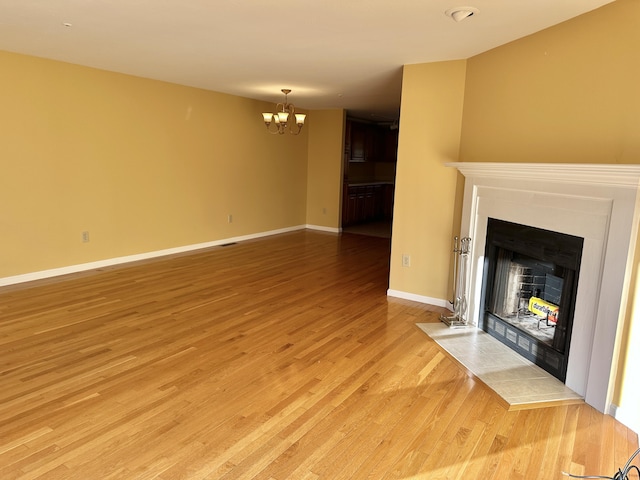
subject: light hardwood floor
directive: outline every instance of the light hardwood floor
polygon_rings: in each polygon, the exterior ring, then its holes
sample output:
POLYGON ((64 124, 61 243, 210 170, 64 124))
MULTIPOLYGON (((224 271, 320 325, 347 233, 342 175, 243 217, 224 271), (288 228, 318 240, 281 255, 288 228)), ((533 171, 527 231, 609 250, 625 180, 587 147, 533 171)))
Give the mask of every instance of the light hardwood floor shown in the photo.
POLYGON ((302 231, 58 279, 0 289, 0 479, 299 479, 560 479, 563 470, 577 474, 612 475, 637 448, 637 436, 618 422, 584 404, 509 411, 490 390, 443 353, 415 324, 438 321, 439 308, 386 297, 388 271, 389 239, 302 231))

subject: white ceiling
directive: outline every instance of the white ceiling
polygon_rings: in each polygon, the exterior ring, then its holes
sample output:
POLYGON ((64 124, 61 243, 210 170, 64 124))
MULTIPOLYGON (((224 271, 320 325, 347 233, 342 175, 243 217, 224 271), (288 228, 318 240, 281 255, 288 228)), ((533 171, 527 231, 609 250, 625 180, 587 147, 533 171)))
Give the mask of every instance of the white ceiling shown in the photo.
POLYGON ((0 0, 0 50, 27 54, 252 98, 276 102, 282 100, 281 88, 293 89, 288 99, 302 109, 344 108, 356 115, 367 115, 382 120, 386 117, 398 117, 402 65, 466 58, 564 21, 608 3, 613 0, 367 0, 0 0), (473 5, 480 12, 458 23, 443 13, 447 10, 462 5, 473 5))

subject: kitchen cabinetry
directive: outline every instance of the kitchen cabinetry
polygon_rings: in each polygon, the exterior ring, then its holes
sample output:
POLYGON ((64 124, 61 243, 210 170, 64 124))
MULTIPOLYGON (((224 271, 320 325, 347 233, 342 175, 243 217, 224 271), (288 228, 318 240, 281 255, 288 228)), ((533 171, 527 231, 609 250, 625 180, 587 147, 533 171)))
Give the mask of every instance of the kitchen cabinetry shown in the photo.
POLYGON ((390 129, 389 127, 352 119, 347 119, 345 127, 344 152, 344 180, 342 222, 343 227, 374 221, 391 219, 393 212, 393 206, 395 167, 397 148, 398 131, 390 129))
POLYGON ((365 142, 364 138, 365 134, 365 131, 362 124, 351 122, 350 135, 350 143, 349 141, 351 147, 349 161, 365 161, 365 157, 366 158, 364 149, 365 147, 365 142))
POLYGON ((393 195, 394 185, 387 183, 375 183, 371 184, 351 185, 344 184, 343 203, 343 212, 342 227, 378 220, 387 219, 391 219, 393 204, 393 195))
POLYGON ((384 137, 382 153, 382 157, 381 161, 388 162, 397 162, 398 136, 398 130, 385 129, 383 133, 384 137))
POLYGON ((380 162, 385 161, 392 162, 396 162, 397 142, 397 130, 391 130, 386 126, 380 126, 355 120, 347 119, 345 131, 345 157, 347 161, 354 162, 380 162))

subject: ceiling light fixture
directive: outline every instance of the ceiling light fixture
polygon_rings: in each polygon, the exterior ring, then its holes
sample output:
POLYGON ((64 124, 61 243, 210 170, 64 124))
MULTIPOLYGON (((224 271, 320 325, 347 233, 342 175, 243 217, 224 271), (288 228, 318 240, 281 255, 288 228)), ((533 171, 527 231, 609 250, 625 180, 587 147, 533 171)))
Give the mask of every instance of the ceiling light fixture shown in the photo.
POLYGON ((445 14, 453 19, 454 21, 459 22, 471 16, 479 13, 478 9, 474 7, 465 6, 463 7, 455 7, 445 11, 445 14))
POLYGON ((304 124, 306 116, 305 114, 295 113, 295 108, 293 104, 288 103, 287 98, 288 94, 292 91, 289 89, 283 89, 281 90, 285 97, 284 102, 276 105, 277 113, 262 113, 264 122, 268 132, 272 134, 283 134, 287 131, 287 127, 289 123, 289 117, 291 116, 295 117, 295 123, 297 127, 296 132, 291 127, 288 131, 290 134, 297 135, 299 134, 304 124), (276 126, 276 130, 271 129, 270 126, 273 122, 276 126))

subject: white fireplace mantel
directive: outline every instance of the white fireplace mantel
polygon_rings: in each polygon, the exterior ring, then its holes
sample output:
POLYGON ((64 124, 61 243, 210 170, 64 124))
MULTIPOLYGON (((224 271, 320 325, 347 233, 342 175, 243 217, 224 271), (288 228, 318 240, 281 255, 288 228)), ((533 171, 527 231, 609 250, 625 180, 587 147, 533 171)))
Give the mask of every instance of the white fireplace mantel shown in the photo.
POLYGON ((640 183, 640 165, 632 164, 570 164, 548 163, 501 163, 459 162, 444 164, 448 167, 455 167, 466 177, 513 178, 534 178, 539 175, 545 176, 547 181, 553 182, 594 185, 629 187, 636 188, 640 183))
POLYGON ((472 238, 472 247, 467 284, 469 322, 477 326, 480 313, 480 297, 484 260, 487 219, 493 218, 582 237, 584 241, 567 372, 566 385, 584 397, 586 402, 603 412, 609 413, 620 333, 629 288, 640 210, 639 205, 640 165, 594 164, 512 163, 485 163, 463 162, 445 164, 459 170, 465 177, 465 189, 460 236, 472 238))

